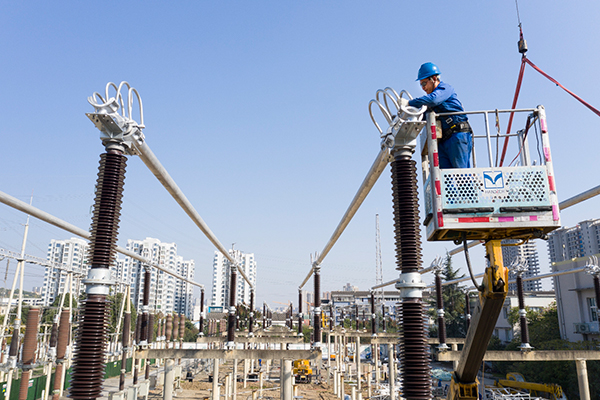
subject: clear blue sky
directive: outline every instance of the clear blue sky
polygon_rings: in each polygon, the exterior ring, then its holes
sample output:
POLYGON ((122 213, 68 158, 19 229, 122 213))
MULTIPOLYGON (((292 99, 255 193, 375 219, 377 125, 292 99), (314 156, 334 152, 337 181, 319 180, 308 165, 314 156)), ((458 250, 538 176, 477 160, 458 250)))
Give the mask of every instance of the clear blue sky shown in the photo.
MULTIPOLYGON (((377 89, 389 86, 422 95, 415 77, 420 64, 431 60, 440 66, 443 80, 453 85, 467 110, 510 108, 520 63, 515 2, 464 1, 458 2, 343 1, 103 2, 54 1, 6 2, 0 3, 0 85, 0 132, 2 143, 0 190, 27 202, 33 190, 34 205, 82 228, 89 228, 99 156, 103 151, 98 132, 84 114, 93 110, 85 99, 96 91, 103 92, 107 82, 127 80, 139 91, 144 102, 147 143, 224 245, 255 253, 258 266, 258 302, 297 302, 297 288, 310 269, 309 254, 323 249, 379 151, 379 137, 366 108, 377 89)), ((562 2, 520 1, 519 8, 531 60, 594 106, 600 106, 597 78, 600 5, 597 1, 562 2)), ((519 103, 520 107, 546 106, 560 201, 599 184, 596 174, 599 118, 528 66, 519 103)), ((137 157, 129 158, 119 241, 124 246, 128 238, 155 237, 178 245, 180 255, 196 262, 196 279, 210 288, 213 247, 137 157)), ((322 290, 339 290, 347 281, 365 290, 375 283, 375 214, 380 213, 384 280, 395 278, 390 173, 386 171, 323 265, 322 290)), ((19 251, 25 215, 0 204, 0 247, 19 251)), ((68 239, 71 235, 32 219, 26 253, 45 258, 50 239, 68 239)), ((569 227, 586 218, 598 218, 599 198, 563 212, 563 223, 569 227)), ((450 243, 424 243, 424 265, 454 246, 450 243)), ((42 284, 43 268, 28 267, 26 289, 42 284)), ((539 243, 543 271, 548 271, 545 242, 539 243)), ((476 273, 484 267, 481 255, 475 250, 476 273)), ((455 257, 455 265, 464 266, 463 257, 455 257)))

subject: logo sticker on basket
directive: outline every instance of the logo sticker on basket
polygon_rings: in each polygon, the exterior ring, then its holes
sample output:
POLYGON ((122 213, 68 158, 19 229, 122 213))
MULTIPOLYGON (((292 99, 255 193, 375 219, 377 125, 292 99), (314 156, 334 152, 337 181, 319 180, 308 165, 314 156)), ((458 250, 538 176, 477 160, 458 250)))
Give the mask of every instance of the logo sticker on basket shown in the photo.
POLYGON ((502 171, 487 171, 483 173, 484 189, 488 190, 492 189, 504 189, 504 182, 503 175, 502 171))

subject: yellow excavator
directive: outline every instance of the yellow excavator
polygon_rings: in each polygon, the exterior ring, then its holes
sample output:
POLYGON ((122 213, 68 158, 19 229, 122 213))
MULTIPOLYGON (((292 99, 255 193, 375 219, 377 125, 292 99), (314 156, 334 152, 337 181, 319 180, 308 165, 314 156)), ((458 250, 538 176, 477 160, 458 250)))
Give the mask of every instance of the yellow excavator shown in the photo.
POLYGON ((312 371, 309 360, 305 359, 300 359, 293 362, 293 368, 292 372, 295 378, 295 383, 311 383, 312 371))
POLYGON ((495 382, 496 387, 500 387, 528 391, 531 396, 541 397, 553 400, 568 400, 564 393, 561 386, 557 384, 543 384, 530 382, 526 382, 522 374, 514 372, 507 374, 506 379, 502 379, 495 382))

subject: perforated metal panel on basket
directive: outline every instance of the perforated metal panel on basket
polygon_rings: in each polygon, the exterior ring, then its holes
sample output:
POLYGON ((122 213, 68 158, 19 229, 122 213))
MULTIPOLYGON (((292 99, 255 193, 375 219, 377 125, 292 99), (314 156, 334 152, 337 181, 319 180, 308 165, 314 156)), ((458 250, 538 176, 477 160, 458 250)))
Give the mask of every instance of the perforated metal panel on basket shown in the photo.
POLYGON ((528 207, 551 206, 546 168, 542 166, 529 166, 527 167, 504 167, 500 169, 476 168, 463 170, 459 169, 449 169, 441 170, 442 200, 442 208, 447 209, 484 208, 493 208, 494 212, 498 212, 500 207, 528 207))

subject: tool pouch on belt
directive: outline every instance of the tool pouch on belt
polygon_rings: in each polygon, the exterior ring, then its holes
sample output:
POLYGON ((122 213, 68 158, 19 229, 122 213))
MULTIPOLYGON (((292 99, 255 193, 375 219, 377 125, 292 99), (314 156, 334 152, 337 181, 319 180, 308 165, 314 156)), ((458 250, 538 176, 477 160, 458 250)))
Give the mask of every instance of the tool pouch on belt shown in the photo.
POLYGON ((454 133, 461 132, 472 132, 471 126, 468 121, 455 122, 452 117, 448 117, 446 121, 450 127, 442 131, 442 137, 439 141, 443 142, 453 135, 454 133))

